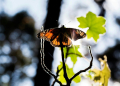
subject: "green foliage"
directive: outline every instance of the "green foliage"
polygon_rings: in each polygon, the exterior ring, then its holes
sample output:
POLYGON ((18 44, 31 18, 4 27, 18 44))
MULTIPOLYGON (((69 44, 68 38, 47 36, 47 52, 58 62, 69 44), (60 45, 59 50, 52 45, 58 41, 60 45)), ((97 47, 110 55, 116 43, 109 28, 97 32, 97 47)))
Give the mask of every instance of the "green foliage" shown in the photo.
POLYGON ((87 37, 88 39, 92 37, 93 37, 93 38, 97 43, 97 41, 99 38, 99 34, 104 34, 106 31, 105 27, 104 26, 104 25, 106 21, 104 18, 105 17, 98 16, 100 17, 95 16, 97 15, 91 12, 88 12, 86 16, 87 17, 78 17, 77 20, 79 21, 80 25, 77 27, 83 28, 87 28, 88 26, 89 30, 88 28, 86 35, 87 33, 87 37))
POLYGON ((72 64, 75 64, 77 60, 77 57, 82 57, 82 54, 77 50, 81 47, 78 45, 73 45, 75 46, 72 45, 71 47, 67 47, 63 48, 64 52, 64 56, 65 58, 70 57, 72 62, 74 63, 72 64))
MULTIPOLYGON (((74 63, 72 64, 75 64, 77 60, 77 57, 82 57, 82 54, 78 51, 79 47, 78 45, 74 45, 73 47, 73 45, 70 47, 65 47, 63 48, 64 54, 64 58, 68 59, 66 58, 70 57, 72 62, 74 63)), ((71 78, 75 73, 74 74, 73 68, 69 68, 67 64, 66 65, 66 69, 68 76, 68 78, 71 78)), ((59 73, 59 79, 58 77, 59 81, 61 81, 62 83, 66 83, 66 81, 63 75, 64 73, 63 68, 59 73)), ((78 76, 72 80, 75 81, 73 82, 79 83, 81 79, 81 78, 82 77, 78 76)), ((63 66, 62 61, 58 67, 59 71, 63 66)))
MULTIPOLYGON (((59 71, 62 67, 62 69, 59 73, 59 75, 58 80, 62 82, 64 85, 66 82, 66 81, 63 75, 64 75, 63 69, 63 65, 61 61, 60 64, 58 67, 59 71)), ((66 69, 68 77, 69 78, 70 78, 75 74, 73 70, 73 68, 69 68, 67 64, 66 65, 66 69)), ((78 76, 73 79, 73 80, 75 83, 79 83, 81 79, 81 78, 82 77, 78 76)))

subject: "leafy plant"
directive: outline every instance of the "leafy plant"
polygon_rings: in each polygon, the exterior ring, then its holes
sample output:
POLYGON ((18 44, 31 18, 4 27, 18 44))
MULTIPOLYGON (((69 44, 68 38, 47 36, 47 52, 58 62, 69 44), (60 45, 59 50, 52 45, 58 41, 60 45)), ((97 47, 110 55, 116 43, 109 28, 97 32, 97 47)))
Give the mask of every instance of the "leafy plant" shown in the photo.
MULTIPOLYGON (((91 58, 90 64, 86 69, 78 71, 77 73, 74 73, 73 69, 75 64, 76 64, 77 60, 77 58, 81 58, 84 56, 77 50, 81 47, 80 46, 76 45, 69 47, 63 47, 61 40, 60 42, 62 58, 62 62, 60 62, 60 65, 58 65, 56 73, 56 75, 55 75, 45 66, 44 61, 44 49, 43 51, 44 47, 41 51, 43 55, 41 55, 41 64, 43 68, 49 75, 53 76, 55 80, 52 85, 53 86, 54 86, 55 82, 59 83, 60 85, 61 86, 70 86, 71 82, 74 81, 75 83, 79 83, 81 80, 81 75, 79 75, 83 72, 88 72, 88 74, 84 77, 87 77, 96 82, 102 83, 98 86, 107 86, 108 82, 108 80, 110 77, 110 70, 107 63, 107 57, 105 57, 105 60, 100 59, 100 62, 104 64, 104 66, 102 70, 95 69, 91 69, 93 60, 93 58, 90 47, 89 46, 90 53, 92 60, 91 58), (70 58, 73 63, 73 67, 71 69, 65 61, 69 58, 70 58), (94 74, 94 76, 90 75, 93 74, 94 74), (108 76, 107 74, 108 72, 108 76), (88 70, 90 71, 87 71, 88 70)), ((105 27, 104 28, 105 22, 106 20, 102 17, 97 17, 94 13, 90 12, 89 11, 86 15, 86 17, 78 17, 77 19, 80 24, 78 27, 83 28, 88 28, 86 35, 87 33, 87 38, 93 38, 96 43, 98 39, 100 34, 104 34, 106 32, 105 27)), ((41 39, 42 44, 44 40, 41 39)))
MULTIPOLYGON (((63 65, 61 61, 60 64, 58 67, 60 69, 62 69, 59 74, 60 76, 59 75, 58 80, 64 84, 66 83, 66 81, 64 77, 64 72, 62 66, 63 68, 63 65)), ((68 77, 69 78, 70 78, 76 73, 73 72, 73 68, 69 68, 69 67, 66 63, 66 69, 68 77)), ((81 78, 82 77, 78 76, 73 79, 73 80, 75 83, 79 83, 81 79, 81 78)))

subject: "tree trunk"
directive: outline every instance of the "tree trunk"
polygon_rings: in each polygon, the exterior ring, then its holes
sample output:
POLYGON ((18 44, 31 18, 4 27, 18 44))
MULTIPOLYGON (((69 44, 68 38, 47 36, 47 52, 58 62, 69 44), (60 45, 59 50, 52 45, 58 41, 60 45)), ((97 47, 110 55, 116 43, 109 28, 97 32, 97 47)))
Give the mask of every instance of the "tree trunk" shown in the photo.
MULTIPOLYGON (((63 0, 49 0, 48 5, 48 10, 47 8, 48 11, 45 23, 44 24, 44 29, 55 28, 53 27, 58 27, 58 21, 57 21, 59 18, 60 11, 61 1, 63 0)), ((50 76, 45 72, 43 70, 41 66, 40 59, 40 54, 38 51, 38 55, 39 61, 38 66, 37 73, 34 79, 34 86, 39 86, 43 85, 46 86, 50 86, 49 82, 50 76)), ((45 55, 45 63, 48 68, 51 69, 51 66, 53 58, 52 56, 53 56, 54 47, 51 46, 49 42, 45 41, 45 45, 44 43, 45 47, 44 51, 45 55)))

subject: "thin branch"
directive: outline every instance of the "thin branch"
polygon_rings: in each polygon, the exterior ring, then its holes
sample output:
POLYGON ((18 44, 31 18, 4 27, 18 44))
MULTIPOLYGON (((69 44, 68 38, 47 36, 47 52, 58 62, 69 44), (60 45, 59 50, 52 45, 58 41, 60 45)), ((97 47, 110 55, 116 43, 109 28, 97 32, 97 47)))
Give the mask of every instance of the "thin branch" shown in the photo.
MULTIPOLYGON (((90 62, 90 60, 84 56, 82 57, 85 58, 86 61, 89 62, 90 62)), ((71 54, 76 55, 80 57, 81 57, 81 55, 73 53, 68 53, 71 54)), ((93 65, 95 68, 100 70, 97 66, 93 64, 93 65)))
POLYGON ((50 75, 54 77, 55 81, 56 82, 57 82, 61 85, 63 84, 59 81, 58 80, 56 76, 47 68, 44 62, 44 58, 42 56, 41 58, 41 65, 44 71, 50 75))
MULTIPOLYGON (((41 47, 41 51, 40 49, 41 57, 41 65, 44 71, 50 75, 54 77, 56 76, 46 67, 46 66, 44 62, 44 55, 45 57, 44 50, 44 41, 46 40, 42 39, 41 40, 41 45, 40 43, 41 47)), ((44 30, 43 26, 41 29, 44 30)))
POLYGON ((69 79, 67 75, 65 63, 64 58, 63 48, 62 39, 62 35, 60 33, 60 43, 61 49, 62 59, 63 65, 64 77, 66 81, 69 81, 69 79))
POLYGON ((57 80, 54 80, 51 86, 55 86, 54 85, 56 81, 57 80))
POLYGON ((63 47, 61 47, 62 58, 63 66, 64 76, 67 82, 68 79, 67 72, 66 73, 66 68, 65 64, 63 51, 63 47))
MULTIPOLYGON (((58 80, 56 76, 48 69, 44 62, 44 55, 45 57, 44 50, 44 41, 46 40, 42 39, 41 40, 41 45, 40 43, 41 48, 40 52, 41 56, 41 65, 44 71, 48 74, 54 77, 55 81, 59 83, 61 85, 63 84, 59 81, 58 80)), ((43 26, 41 29, 44 30, 43 26)))
MULTIPOLYGON (((59 72, 63 69, 61 67, 60 71, 57 66, 56 78, 59 76, 59 72)), ((57 80, 54 80, 51 86, 55 86, 54 85, 56 81, 57 80)))
POLYGON ((93 57, 92 55, 90 45, 89 48, 90 54, 92 59, 91 59, 89 67, 83 70, 81 70, 75 74, 71 79, 70 77, 70 82, 77 76, 81 73, 84 72, 85 72, 91 68, 92 67, 93 57))
MULTIPOLYGON (((97 65, 92 64, 95 68, 100 70, 101 69, 96 66, 97 65)), ((89 62, 90 62, 90 60, 84 56, 82 57, 85 58, 86 61, 89 62)))
POLYGON ((41 59, 41 64, 42 68, 46 71, 45 72, 54 77, 55 75, 48 69, 44 63, 44 60, 42 56, 41 59))

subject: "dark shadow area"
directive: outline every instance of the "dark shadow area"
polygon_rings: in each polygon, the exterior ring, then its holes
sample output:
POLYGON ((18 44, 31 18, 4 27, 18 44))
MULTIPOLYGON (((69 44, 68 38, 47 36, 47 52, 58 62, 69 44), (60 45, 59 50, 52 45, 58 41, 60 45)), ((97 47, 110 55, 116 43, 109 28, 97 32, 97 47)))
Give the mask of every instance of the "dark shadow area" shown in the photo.
MULTIPOLYGON (((46 17, 44 25, 44 29, 55 28, 53 27, 58 27, 58 21, 60 13, 60 9, 62 0, 49 0, 47 7, 47 12, 48 12, 46 17)), ((50 86, 49 82, 50 78, 50 76, 44 71, 43 70, 41 67, 41 63, 38 63, 38 66, 37 73, 34 79, 35 79, 35 86, 39 86, 42 85, 46 86, 50 86)), ((45 45, 44 43, 45 47, 44 49, 45 51, 44 50, 45 56, 45 63, 47 67, 51 70, 51 65, 52 67, 51 63, 52 65, 53 57, 54 47, 50 45, 50 42, 45 41, 45 45)), ((38 57, 40 57, 39 55, 38 57)))

